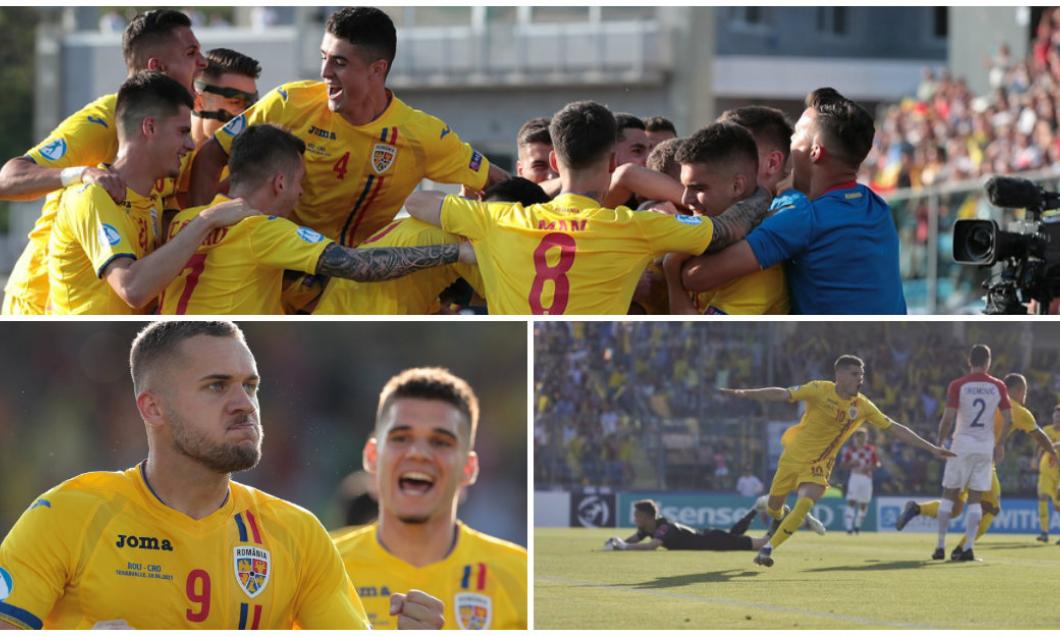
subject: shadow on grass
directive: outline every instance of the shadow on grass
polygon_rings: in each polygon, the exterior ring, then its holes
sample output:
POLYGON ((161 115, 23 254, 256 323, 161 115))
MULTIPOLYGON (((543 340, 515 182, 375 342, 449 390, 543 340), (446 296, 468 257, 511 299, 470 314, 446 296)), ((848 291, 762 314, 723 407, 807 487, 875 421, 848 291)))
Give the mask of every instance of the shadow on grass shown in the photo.
POLYGON ((724 571, 710 572, 664 577, 659 577, 652 581, 616 585, 616 587, 630 587, 634 589, 663 589, 681 587, 705 583, 721 583, 743 578, 753 578, 761 572, 735 569, 724 571))
POLYGON ((862 564, 808 569, 803 572, 855 572, 878 571, 903 570, 917 569, 938 564, 948 563, 948 561, 932 561, 925 559, 921 560, 891 561, 868 561, 862 564))
MULTIPOLYGON (((1036 548, 1040 548, 1046 546, 1041 542, 1036 541, 1032 542, 994 542, 984 543, 981 548, 985 551, 991 548, 1013 549, 1036 548)), ((979 544, 976 544, 975 549, 979 550, 979 544)), ((1054 544, 1051 540, 1049 544, 1054 544)))

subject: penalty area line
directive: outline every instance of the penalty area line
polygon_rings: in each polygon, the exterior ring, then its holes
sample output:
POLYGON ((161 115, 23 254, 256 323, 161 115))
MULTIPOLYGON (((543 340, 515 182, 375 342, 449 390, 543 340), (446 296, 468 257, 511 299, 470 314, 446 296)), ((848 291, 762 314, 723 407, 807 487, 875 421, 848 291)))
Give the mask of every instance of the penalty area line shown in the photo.
POLYGON ((686 600, 698 604, 717 605, 745 609, 758 610, 808 618, 819 618, 839 622, 852 623, 858 625, 905 629, 925 630, 956 629, 952 625, 945 627, 904 622, 897 622, 852 615, 826 612, 773 604, 739 600, 735 599, 622 587, 590 581, 550 576, 535 575, 535 582, 552 583, 563 585, 577 585, 587 587, 594 587, 645 596, 675 600, 686 600))

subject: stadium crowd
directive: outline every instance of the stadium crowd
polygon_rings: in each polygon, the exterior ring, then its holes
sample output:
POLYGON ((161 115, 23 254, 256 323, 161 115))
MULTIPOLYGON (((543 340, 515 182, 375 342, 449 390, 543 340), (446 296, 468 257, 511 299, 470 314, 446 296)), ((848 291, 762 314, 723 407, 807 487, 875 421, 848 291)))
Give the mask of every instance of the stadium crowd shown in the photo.
MULTIPOLYGON (((975 323, 856 323, 856 327, 832 322, 796 323, 576 323, 541 323, 535 327, 535 464, 537 485, 605 485, 628 488, 675 487, 672 481, 697 489, 731 491, 745 465, 767 484, 773 468, 767 464, 767 421, 797 422, 792 409, 730 398, 715 391, 711 387, 788 386, 831 377, 833 360, 841 353, 853 353, 865 359, 867 373, 863 392, 885 413, 929 439, 935 439, 948 383, 966 371, 966 342, 988 342, 994 352, 993 373, 1023 372, 1030 385, 1027 406, 1045 426, 1060 392, 1058 348, 1031 346, 1032 336, 1042 330, 1028 325, 1006 330, 975 323), (690 431, 695 434, 677 437, 675 431, 690 431)), ((877 493, 935 493, 941 478, 941 465, 924 461, 914 450, 885 436, 872 435, 884 463, 877 475, 877 493)), ((1025 435, 1015 435, 1000 471, 1006 493, 1032 493, 1036 482, 1034 445, 1025 435)))
POLYGON ((863 165, 861 177, 880 192, 900 188, 917 188, 993 175, 1060 167, 1060 10, 1046 7, 1042 13, 1030 54, 1024 59, 1018 59, 1005 44, 985 62, 990 88, 989 94, 975 95, 963 78, 952 76, 949 71, 926 68, 915 94, 897 104, 887 107, 877 121, 878 132, 871 152, 863 165))

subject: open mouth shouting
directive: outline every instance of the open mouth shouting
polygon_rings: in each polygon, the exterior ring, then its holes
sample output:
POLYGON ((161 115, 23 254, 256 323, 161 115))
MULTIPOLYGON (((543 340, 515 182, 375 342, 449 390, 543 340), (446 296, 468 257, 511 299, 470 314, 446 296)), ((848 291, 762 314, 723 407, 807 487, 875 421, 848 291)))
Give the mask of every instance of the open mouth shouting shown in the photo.
POLYGON ((435 478, 423 472, 411 471, 407 471, 400 475, 398 481, 399 490, 402 494, 410 496, 424 496, 432 490, 435 484, 435 478))

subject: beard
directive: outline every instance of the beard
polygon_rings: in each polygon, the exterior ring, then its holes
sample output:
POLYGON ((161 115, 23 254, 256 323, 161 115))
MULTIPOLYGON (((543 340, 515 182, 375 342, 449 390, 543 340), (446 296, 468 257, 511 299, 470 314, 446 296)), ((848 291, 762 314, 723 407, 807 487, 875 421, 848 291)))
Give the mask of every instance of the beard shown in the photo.
MULTIPOLYGON (((254 425, 258 433, 258 440, 254 445, 219 443, 212 443, 202 432, 192 430, 184 419, 175 412, 166 412, 165 416, 172 432, 174 448, 180 453, 196 461, 215 472, 226 474, 251 469, 257 464, 261 456, 261 443, 263 439, 263 432, 259 424, 254 425)), ((248 416, 243 416, 243 421, 247 420, 248 416)))

